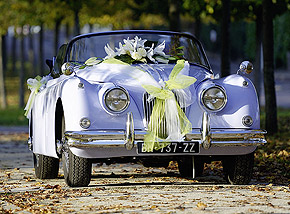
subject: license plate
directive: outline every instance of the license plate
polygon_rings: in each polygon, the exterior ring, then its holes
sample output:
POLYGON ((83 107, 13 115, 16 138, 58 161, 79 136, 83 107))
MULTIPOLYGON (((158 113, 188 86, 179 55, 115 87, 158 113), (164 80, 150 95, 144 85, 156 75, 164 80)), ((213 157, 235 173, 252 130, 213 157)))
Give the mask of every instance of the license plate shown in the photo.
POLYGON ((137 149, 138 153, 199 153, 199 142, 197 141, 192 141, 190 142, 173 142, 166 146, 161 149, 157 150, 153 150, 152 152, 148 152, 144 151, 143 147, 144 143, 142 142, 138 142, 137 145, 137 149))

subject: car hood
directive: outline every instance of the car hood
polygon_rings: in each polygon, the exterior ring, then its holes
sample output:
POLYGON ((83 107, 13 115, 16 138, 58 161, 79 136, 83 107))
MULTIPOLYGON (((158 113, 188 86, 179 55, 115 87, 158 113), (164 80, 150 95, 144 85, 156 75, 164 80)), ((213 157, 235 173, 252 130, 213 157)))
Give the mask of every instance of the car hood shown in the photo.
MULTIPOLYGON (((156 87, 162 87, 165 81, 169 80, 169 76, 175 65, 176 64, 141 64, 135 65, 113 64, 102 63, 97 65, 92 66, 88 66, 85 68, 76 70, 77 76, 84 79, 92 84, 100 82, 105 83, 109 82, 123 87, 130 91, 140 91, 144 92, 142 85, 152 85, 156 87)), ((197 65, 192 65, 188 64, 186 72, 185 70, 182 74, 196 78, 196 82, 190 88, 196 88, 198 84, 206 79, 211 78, 212 74, 206 69, 197 65)))

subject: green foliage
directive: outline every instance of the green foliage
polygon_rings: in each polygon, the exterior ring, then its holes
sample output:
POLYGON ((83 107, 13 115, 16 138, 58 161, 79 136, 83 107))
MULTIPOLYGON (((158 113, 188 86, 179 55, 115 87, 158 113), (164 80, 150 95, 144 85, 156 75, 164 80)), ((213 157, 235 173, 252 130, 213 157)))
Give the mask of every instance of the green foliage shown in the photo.
POLYGON ((290 11, 287 11, 287 13, 275 18, 274 23, 274 55, 276 63, 276 67, 280 67, 287 64, 287 60, 286 56, 288 51, 290 51, 290 30, 289 26, 290 20, 290 11))
POLYGON ((12 107, 10 107, 4 110, 0 110, 0 125, 3 126, 15 126, 24 125, 28 125, 28 120, 25 118, 24 113, 24 109, 20 108, 12 107))
POLYGON ((10 8, 11 6, 11 1, 0 1, 0 31, 0 35, 5 35, 7 33, 8 27, 12 24, 11 20, 13 17, 13 13, 10 8))
POLYGON ((253 61, 254 61, 256 53, 255 48, 256 48, 255 27, 255 23, 251 22, 246 24, 246 39, 244 48, 245 52, 245 54, 248 60, 253 61))

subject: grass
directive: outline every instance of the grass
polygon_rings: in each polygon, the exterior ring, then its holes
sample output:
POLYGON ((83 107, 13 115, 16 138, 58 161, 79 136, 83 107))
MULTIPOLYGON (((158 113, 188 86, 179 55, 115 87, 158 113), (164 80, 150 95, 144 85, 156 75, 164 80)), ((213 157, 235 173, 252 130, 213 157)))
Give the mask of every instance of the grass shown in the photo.
POLYGON ((0 110, 0 125, 3 126, 21 126, 28 125, 28 120, 24 115, 24 109, 16 107, 10 107, 4 110, 0 110))
MULTIPOLYGON (((8 108, 6 109, 0 109, 0 125, 3 126, 17 126, 28 125, 28 121, 24 115, 24 108, 20 108, 19 105, 19 98, 18 94, 19 90, 19 78, 17 77, 6 77, 5 82, 6 88, 7 100, 8 108)), ((30 92, 26 86, 25 88, 25 103, 28 99, 29 95, 30 92)))

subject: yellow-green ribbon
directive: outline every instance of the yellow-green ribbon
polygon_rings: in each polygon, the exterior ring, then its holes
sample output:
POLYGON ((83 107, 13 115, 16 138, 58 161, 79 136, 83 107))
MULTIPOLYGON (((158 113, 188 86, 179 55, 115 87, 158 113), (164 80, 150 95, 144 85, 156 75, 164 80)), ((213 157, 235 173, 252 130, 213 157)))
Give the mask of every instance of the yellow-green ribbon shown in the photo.
MULTIPOLYGON (((185 60, 178 60, 176 65, 174 67, 169 76, 169 80, 164 82, 164 86, 158 83, 152 78, 152 84, 150 84, 142 79, 144 76, 136 74, 128 74, 130 75, 141 83, 142 86, 155 100, 154 106, 150 117, 150 121, 148 125, 148 131, 144 138, 144 151, 149 152, 160 149, 168 145, 168 142, 173 141, 179 141, 183 136, 191 131, 192 126, 190 122, 176 100, 174 95, 173 90, 184 89, 188 87, 197 80, 193 77, 188 76, 179 73, 185 68, 185 60), (166 129, 167 133, 164 133, 164 126, 168 127, 171 129, 167 131, 166 129), (168 132, 174 132, 168 136, 168 132), (144 85, 142 82, 146 82, 144 85), (174 138, 170 138, 171 135, 174 138)), ((134 72, 133 68, 128 64, 119 60, 114 58, 110 58, 103 61, 103 63, 112 64, 118 64, 130 66, 132 72, 134 72)), ((130 68, 125 71, 130 73, 130 68)), ((138 69, 143 72, 145 71, 138 69)))
POLYGON ((172 122, 173 121, 166 121, 166 114, 172 114, 176 116, 174 119, 179 120, 179 127, 175 131, 181 133, 179 134, 183 136, 191 131, 192 126, 190 122, 176 100, 174 94, 171 90, 178 89, 185 89, 196 81, 196 78, 180 74, 179 73, 184 67, 185 60, 179 60, 173 69, 169 77, 169 81, 165 81, 165 87, 161 88, 156 87, 151 85, 141 85, 151 96, 155 97, 155 103, 150 117, 150 121, 148 127, 148 132, 145 136, 144 141, 144 151, 151 152, 154 150, 158 150, 168 145, 167 140, 173 140, 171 139, 167 139, 168 136, 160 129, 164 129, 164 124, 172 122), (166 109, 166 105, 171 104, 167 103, 170 99, 174 99, 174 102, 170 102, 172 104, 177 106, 170 106, 166 109), (178 112, 168 112, 172 110, 178 112))
POLYGON ((39 91, 39 90, 42 86, 46 85, 47 81, 52 78, 49 75, 44 77, 37 76, 34 79, 30 78, 27 81, 27 83, 28 87, 31 91, 27 104, 24 110, 26 110, 24 115, 27 117, 27 116, 30 112, 32 107, 33 106, 36 95, 39 91))

